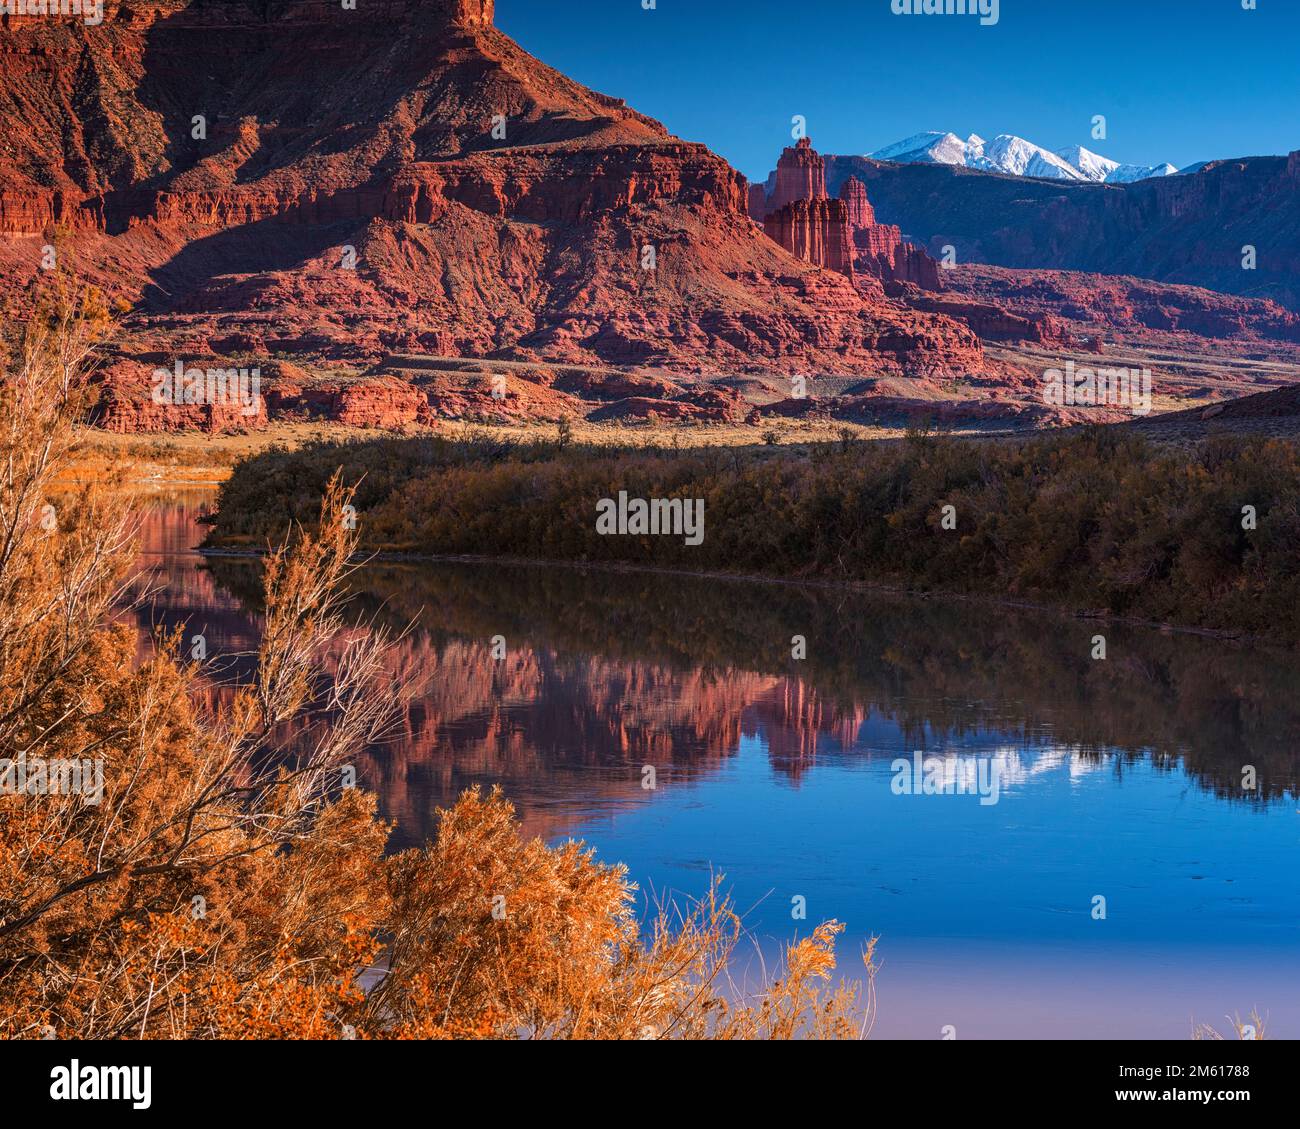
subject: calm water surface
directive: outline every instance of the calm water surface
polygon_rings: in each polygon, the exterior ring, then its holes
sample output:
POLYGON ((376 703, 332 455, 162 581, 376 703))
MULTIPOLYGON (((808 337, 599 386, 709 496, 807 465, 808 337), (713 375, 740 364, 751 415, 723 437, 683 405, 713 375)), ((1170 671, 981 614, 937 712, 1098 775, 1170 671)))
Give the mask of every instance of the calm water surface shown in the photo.
MULTIPOLYGON (((864 938, 879 935, 877 1036, 935 1038, 950 1024, 960 1037, 1175 1037, 1257 1007, 1275 1036, 1300 1037, 1300 704, 1300 663, 1292 656, 1201 639, 951 603, 563 568, 430 564, 370 567, 361 575, 359 603, 396 623, 419 622, 401 658, 431 676, 392 742, 370 751, 360 773, 398 827, 395 847, 420 843, 433 831, 435 811, 472 783, 502 783, 529 832, 551 840, 585 838, 606 861, 623 860, 644 892, 699 894, 721 872, 759 942, 773 948, 827 917, 846 922, 841 965, 851 969, 864 938), (896 795, 892 763, 917 752, 942 760, 950 776, 966 757, 996 768, 1001 791, 992 805, 973 795, 896 795), (1092 636, 1106 633, 1107 661, 1091 660, 1092 636), (807 658, 791 659, 792 637, 807 638, 807 658), (491 639, 506 639, 507 659, 492 661, 491 639), (806 899, 807 921, 792 920, 794 898, 806 899), (1242 789, 1244 766, 1253 766, 1259 787, 1242 789), (655 766, 657 788, 641 787, 645 765, 655 766), (1094 897, 1106 898, 1106 919, 1093 919, 1094 897)), ((187 621, 236 672, 258 637, 256 565, 196 556, 198 495, 159 500, 145 519, 143 563, 155 592, 141 624, 187 621)))

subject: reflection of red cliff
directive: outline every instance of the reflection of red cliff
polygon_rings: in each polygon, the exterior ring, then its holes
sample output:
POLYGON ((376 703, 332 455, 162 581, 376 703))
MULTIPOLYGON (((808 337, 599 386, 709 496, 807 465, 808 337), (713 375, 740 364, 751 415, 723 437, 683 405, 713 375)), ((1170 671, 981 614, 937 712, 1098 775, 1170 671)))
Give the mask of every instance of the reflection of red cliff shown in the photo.
MULTIPOLYGON (((742 735, 762 734, 773 769, 797 781, 828 742, 850 747, 867 712, 861 705, 834 705, 800 678, 728 668, 691 669, 659 662, 562 653, 545 646, 513 645, 499 662, 485 639, 441 638, 415 631, 394 650, 390 672, 419 674, 426 689, 404 707, 389 740, 362 755, 357 764, 362 785, 380 793, 386 815, 399 821, 402 843, 413 843, 433 833, 435 808, 449 805, 466 786, 499 783, 518 806, 526 833, 550 838, 568 833, 590 807, 652 803, 655 793, 642 788, 642 767, 654 765, 660 790, 717 772, 739 749, 742 735)), ((135 615, 141 631, 140 659, 149 655, 148 630, 156 623, 188 622, 191 632, 206 631, 210 656, 204 670, 221 680, 199 686, 200 703, 211 709, 230 702, 232 676, 248 679, 261 621, 221 587, 188 551, 203 535, 195 520, 210 494, 163 506, 144 523, 141 591, 151 593, 147 605, 135 615)), ((255 587, 257 566, 250 561, 246 582, 255 587)))
POLYGON ((847 710, 831 705, 809 685, 798 679, 783 678, 756 699, 746 712, 746 730, 754 732, 761 727, 773 766, 797 781, 812 764, 826 739, 832 739, 842 748, 851 747, 856 741, 858 729, 867 717, 867 709, 856 705, 847 710))
POLYGON ((139 630, 137 657, 143 662, 153 651, 152 631, 186 624, 186 653, 194 633, 205 633, 214 658, 237 653, 248 658, 256 653, 260 632, 260 619, 246 612, 239 599, 221 590, 192 550, 203 538, 204 530, 196 520, 211 508, 213 497, 210 490, 171 493, 161 500, 140 502, 141 512, 138 572, 126 594, 126 603, 139 605, 118 614, 122 622, 133 622, 139 630), (221 648, 215 643, 218 637, 225 641, 221 648))
POLYGON ((737 751, 742 733, 761 730, 774 768, 797 780, 827 739, 850 745, 866 712, 858 706, 846 712, 831 706, 801 680, 743 671, 678 670, 655 663, 613 661, 598 657, 564 657, 547 650, 519 648, 500 661, 493 660, 487 643, 455 640, 438 649, 426 635, 404 643, 401 664, 432 674, 429 690, 408 706, 393 741, 367 755, 362 778, 382 794, 386 811, 406 828, 431 827, 432 805, 447 805, 469 784, 500 782, 519 807, 527 833, 550 838, 570 830, 576 809, 597 801, 636 804, 654 798, 642 785, 642 767, 655 766, 659 789, 714 772, 737 751))

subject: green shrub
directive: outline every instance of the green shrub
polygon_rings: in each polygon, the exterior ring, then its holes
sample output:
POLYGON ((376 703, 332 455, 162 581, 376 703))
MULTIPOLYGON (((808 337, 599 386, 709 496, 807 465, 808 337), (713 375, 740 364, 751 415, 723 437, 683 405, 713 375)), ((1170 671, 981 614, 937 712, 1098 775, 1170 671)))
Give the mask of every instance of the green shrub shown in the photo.
POLYGON ((1250 439, 1219 439, 1192 453, 1154 447, 1132 433, 1096 429, 1016 442, 970 442, 916 432, 900 443, 826 446, 811 454, 777 447, 758 451, 634 452, 532 445, 384 440, 261 455, 240 466, 223 492, 215 541, 233 543, 314 514, 324 483, 337 466, 359 487, 362 540, 369 549, 573 560, 881 583, 917 589, 989 594, 1198 627, 1300 639, 1298 546, 1300 542, 1300 460, 1290 443, 1250 439), (680 536, 605 536, 596 532, 596 504, 621 492, 640 498, 697 498, 705 500, 705 541, 692 547, 680 536), (1257 529, 1243 528, 1244 506, 1255 507, 1257 529), (945 527, 945 506, 953 507, 955 528, 945 527))

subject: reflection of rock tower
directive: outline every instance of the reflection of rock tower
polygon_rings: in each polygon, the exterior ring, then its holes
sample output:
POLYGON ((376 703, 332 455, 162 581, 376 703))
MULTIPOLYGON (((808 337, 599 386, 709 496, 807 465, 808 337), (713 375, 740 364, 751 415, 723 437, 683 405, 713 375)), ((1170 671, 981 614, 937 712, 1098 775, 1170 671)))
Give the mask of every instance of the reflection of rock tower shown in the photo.
POLYGON ((824 160, 812 149, 810 139, 804 137, 793 147, 784 150, 777 166, 774 193, 770 201, 751 194, 751 209, 760 204, 765 233, 796 257, 851 277, 853 273, 853 243, 847 208, 843 201, 829 199, 826 192, 824 160))

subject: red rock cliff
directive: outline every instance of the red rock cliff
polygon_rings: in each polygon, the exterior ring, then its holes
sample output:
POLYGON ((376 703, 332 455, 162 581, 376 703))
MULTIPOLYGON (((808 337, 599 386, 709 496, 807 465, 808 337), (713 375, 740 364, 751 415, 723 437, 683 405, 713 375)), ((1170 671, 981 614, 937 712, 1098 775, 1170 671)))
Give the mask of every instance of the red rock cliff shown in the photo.
POLYGON ((843 201, 823 199, 797 199, 769 213, 763 222, 767 236, 800 259, 852 277, 854 252, 847 207, 843 201))
MULTIPOLYGON (((847 270, 838 229, 796 237, 816 258, 801 263, 753 227, 744 179, 708 148, 678 140, 658 123, 551 70, 493 27, 490 0, 364 0, 356 11, 326 0, 109 0, 103 25, 34 19, 12 22, 0 39, 0 60, 13 107, 0 153, 0 285, 19 293, 40 276, 41 247, 57 229, 87 279, 134 305, 126 326, 154 351, 190 355, 202 349, 373 361, 400 351, 677 368, 688 371, 972 371, 982 358, 946 319, 913 320, 818 265, 847 270)), ((820 157, 802 144, 787 163, 788 181, 825 196, 820 157)))
POLYGON ((857 251, 855 265, 863 272, 885 283, 910 284, 924 290, 937 291, 943 289, 939 264, 922 249, 904 241, 898 226, 878 224, 862 181, 851 177, 841 186, 840 195, 848 210, 853 241, 857 251))

